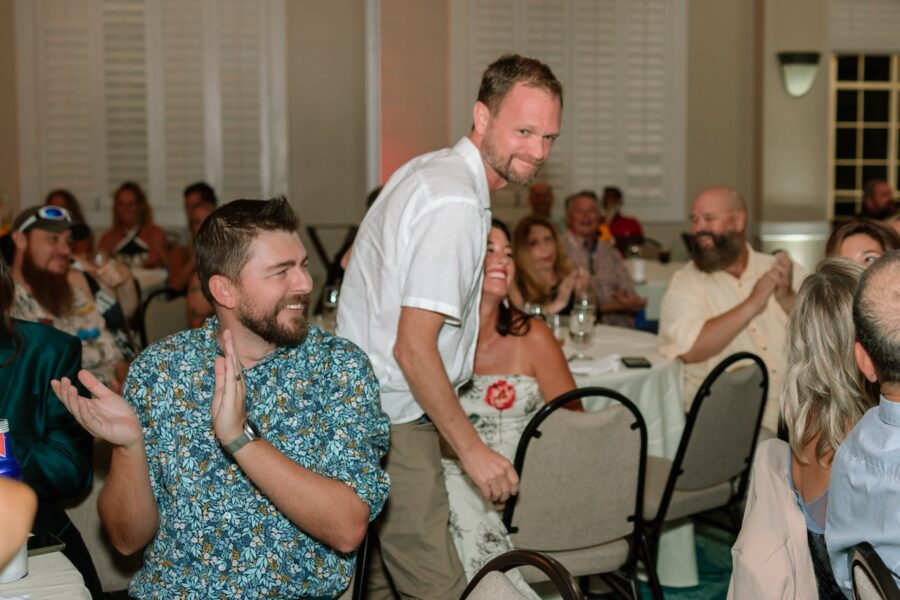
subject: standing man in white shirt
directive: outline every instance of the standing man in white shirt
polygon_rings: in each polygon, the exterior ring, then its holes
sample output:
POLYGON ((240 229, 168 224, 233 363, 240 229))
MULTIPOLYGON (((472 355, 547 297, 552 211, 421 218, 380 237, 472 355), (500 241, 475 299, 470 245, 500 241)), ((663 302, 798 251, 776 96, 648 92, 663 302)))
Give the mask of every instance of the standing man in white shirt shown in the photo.
MULTIPOLYGON (((384 564, 402 598, 458 599, 466 584, 465 575, 448 531, 448 505, 440 460, 439 433, 458 456, 461 465, 488 501, 501 502, 517 492, 518 478, 510 462, 483 443, 458 403, 457 388, 471 377, 478 329, 478 306, 486 241, 490 226, 490 193, 511 183, 528 184, 549 155, 561 128, 562 86, 545 63, 515 55, 505 55, 485 70, 473 112, 474 123, 471 132, 453 147, 416 157, 395 172, 360 226, 342 288, 337 333, 357 343, 370 356, 381 386, 382 407, 391 419, 391 445, 385 465, 392 481, 389 502, 377 527, 384 564)), ((389 590, 369 590, 372 598, 389 597, 389 590)))

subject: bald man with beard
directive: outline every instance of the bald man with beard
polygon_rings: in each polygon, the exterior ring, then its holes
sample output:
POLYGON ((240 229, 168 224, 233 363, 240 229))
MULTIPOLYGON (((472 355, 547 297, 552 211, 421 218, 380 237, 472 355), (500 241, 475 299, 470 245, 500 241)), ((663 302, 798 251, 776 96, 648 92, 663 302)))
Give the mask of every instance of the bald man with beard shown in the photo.
POLYGON ((787 319, 805 272, 783 252, 773 256, 754 251, 746 241, 747 212, 744 200, 736 190, 725 186, 704 189, 694 200, 690 220, 695 242, 691 261, 673 275, 662 301, 658 350, 664 356, 681 359, 684 363, 684 403, 687 411, 702 381, 717 364, 733 353, 744 351, 758 354, 767 365, 769 376, 769 392, 762 425, 773 432, 777 430, 779 410, 778 402, 784 370, 787 319))

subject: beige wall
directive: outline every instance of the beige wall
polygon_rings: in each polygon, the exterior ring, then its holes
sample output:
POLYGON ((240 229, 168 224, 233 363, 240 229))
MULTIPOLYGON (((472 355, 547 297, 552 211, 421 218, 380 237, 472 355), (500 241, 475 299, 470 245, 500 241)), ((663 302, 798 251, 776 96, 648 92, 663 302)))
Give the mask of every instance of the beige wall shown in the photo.
POLYGON ((449 106, 449 8, 447 0, 381 0, 381 71, 380 86, 381 108, 381 183, 385 181, 395 169, 414 156, 450 145, 449 106))
POLYGON ((718 184, 730 185, 740 191, 751 203, 756 194, 754 125, 756 117, 755 76, 755 4, 746 0, 690 0, 689 4, 688 38, 688 67, 686 193, 688 214, 693 197, 703 188, 718 184))
MULTIPOLYGON (((13 0, 0 0, 0 90, 4 90, 0 95, 0 205, 8 203, 14 211, 21 205, 20 197, 17 108, 14 21, 13 0)), ((5 217, 0 213, 0 220, 5 217)))
POLYGON ((827 201, 828 95, 828 15, 820 0, 764 0, 761 63, 762 116, 762 154, 761 193, 763 200, 763 221, 779 221, 825 220, 828 215, 827 201), (808 50, 821 52, 818 76, 810 92, 802 98, 790 98, 783 89, 776 53, 783 51, 804 51, 808 50))
MULTIPOLYGON (((287 68, 289 124, 289 194, 305 225, 314 224, 357 223, 364 215, 366 188, 365 60, 365 2, 346 0, 292 0, 287 3, 287 68)), ((308 245, 311 258, 311 268, 319 290, 324 271, 312 247, 308 245)), ((324 241, 330 253, 339 247, 343 236, 342 232, 324 233, 324 241)))

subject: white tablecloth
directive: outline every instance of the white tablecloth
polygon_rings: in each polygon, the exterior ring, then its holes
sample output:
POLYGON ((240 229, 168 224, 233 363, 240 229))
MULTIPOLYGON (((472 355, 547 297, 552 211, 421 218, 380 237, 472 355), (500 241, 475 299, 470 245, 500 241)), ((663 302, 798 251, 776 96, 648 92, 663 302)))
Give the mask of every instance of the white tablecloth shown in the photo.
POLYGON ((28 575, 22 579, 6 584, 0 584, 0 599, 17 598, 28 598, 32 600, 90 600, 90 594, 84 585, 83 578, 70 561, 60 551, 28 558, 28 575))
MULTIPOLYGON (((657 337, 651 334, 635 330, 603 325, 595 327, 589 355, 598 362, 611 355, 644 357, 650 361, 651 369, 629 369, 622 366, 616 371, 597 374, 574 375, 578 387, 595 386, 606 387, 622 393, 639 408, 647 426, 649 455, 674 459, 685 422, 682 399, 681 362, 660 356, 656 351, 657 337)), ((661 582, 665 585, 675 587, 690 587, 698 584, 698 577, 692 524, 687 522, 665 532, 661 538, 658 570, 661 582)), ((585 410, 600 410, 610 403, 598 397, 585 400, 585 410)), ((568 354, 571 350, 567 345, 563 348, 568 354)))

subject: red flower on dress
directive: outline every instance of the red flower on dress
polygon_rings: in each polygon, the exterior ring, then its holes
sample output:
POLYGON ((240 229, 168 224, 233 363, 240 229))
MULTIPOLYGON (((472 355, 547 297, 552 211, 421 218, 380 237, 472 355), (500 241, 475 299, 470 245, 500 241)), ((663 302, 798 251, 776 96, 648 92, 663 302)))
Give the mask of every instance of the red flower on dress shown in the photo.
POLYGON ((501 411, 510 408, 513 404, 515 400, 515 387, 502 379, 500 379, 489 386, 486 391, 484 399, 488 405, 501 411))

